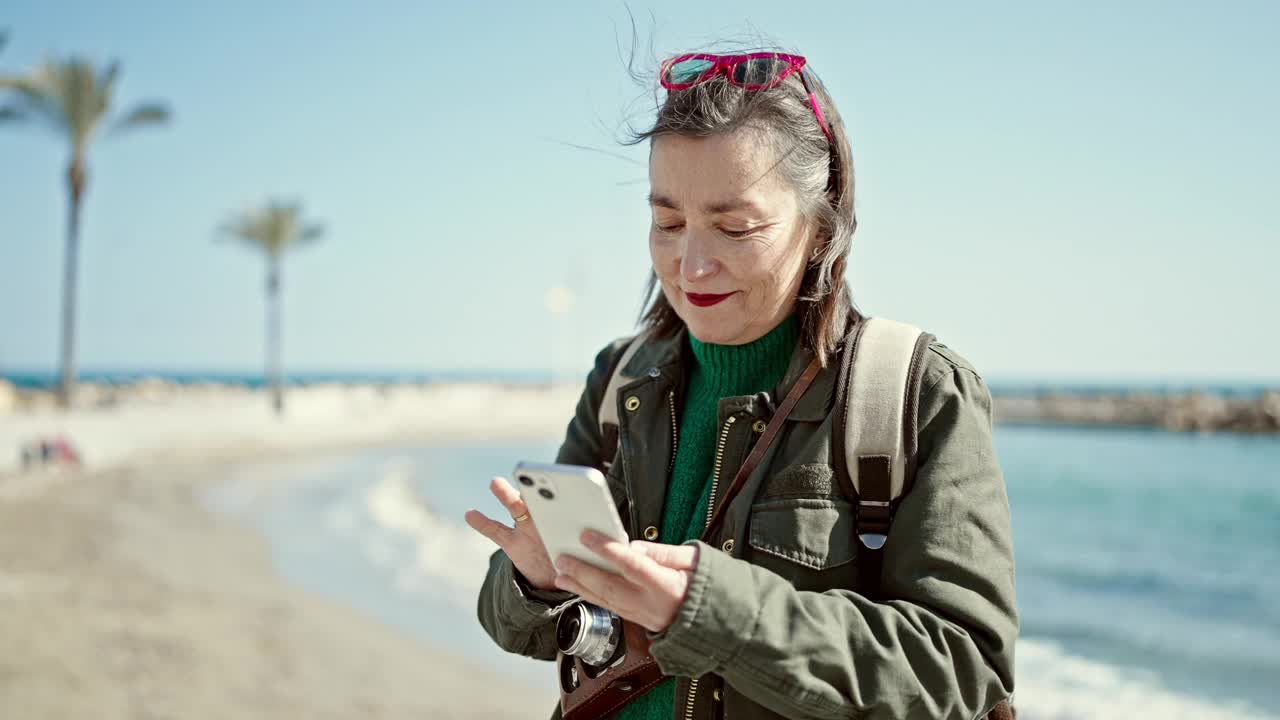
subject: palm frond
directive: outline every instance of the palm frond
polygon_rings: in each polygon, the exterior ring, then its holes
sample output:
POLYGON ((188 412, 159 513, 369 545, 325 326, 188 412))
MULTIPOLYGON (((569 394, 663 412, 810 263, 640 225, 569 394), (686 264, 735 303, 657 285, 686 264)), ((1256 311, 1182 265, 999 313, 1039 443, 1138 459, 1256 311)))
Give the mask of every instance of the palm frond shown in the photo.
POLYGON ((96 75, 94 86, 93 110, 100 116, 105 115, 109 109, 120 70, 120 62, 112 61, 96 75))
POLYGON ((135 107, 123 116, 115 120, 107 134, 112 137, 127 131, 151 125, 163 125, 170 119, 171 113, 165 105, 153 102, 141 104, 135 107))
MULTIPOLYGON (((0 86, 8 89, 13 100, 8 118, 42 122, 52 128, 61 131, 71 143, 74 155, 82 155, 89 141, 108 119, 121 70, 119 62, 111 62, 100 68, 88 60, 73 57, 68 59, 50 59, 41 63, 32 72, 18 76, 0 76, 0 86)), ((111 133, 163 122, 169 117, 169 110, 157 101, 139 105, 111 124, 111 133)))
POLYGON ((26 75, 9 77, 7 87, 13 100, 12 108, 25 119, 44 122, 49 128, 70 134, 57 71, 45 63, 26 75))
POLYGON ((306 226, 299 235, 297 241, 298 244, 315 242, 319 240, 323 237, 325 230, 324 226, 317 224, 306 226))
POLYGON ((278 258, 289 248, 318 239, 323 232, 323 227, 317 224, 303 225, 301 206, 297 203, 273 201, 259 207, 240 212, 227 220, 220 227, 221 234, 247 243, 256 247, 272 258, 278 258))

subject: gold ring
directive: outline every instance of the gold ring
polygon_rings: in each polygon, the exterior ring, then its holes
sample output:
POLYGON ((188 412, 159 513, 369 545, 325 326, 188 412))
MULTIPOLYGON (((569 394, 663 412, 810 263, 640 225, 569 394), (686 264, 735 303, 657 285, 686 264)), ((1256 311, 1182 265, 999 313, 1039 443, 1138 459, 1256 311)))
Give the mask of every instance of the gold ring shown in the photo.
POLYGON ((529 519, 530 515, 526 512, 518 517, 513 518, 514 522, 518 523, 529 519))

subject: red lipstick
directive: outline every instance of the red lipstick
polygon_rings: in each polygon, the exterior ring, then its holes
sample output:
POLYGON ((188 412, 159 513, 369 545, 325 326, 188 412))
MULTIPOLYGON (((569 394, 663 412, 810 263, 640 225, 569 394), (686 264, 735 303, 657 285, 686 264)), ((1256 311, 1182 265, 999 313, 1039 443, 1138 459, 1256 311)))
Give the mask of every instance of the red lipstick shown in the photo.
POLYGON ((730 297, 733 293, 719 294, 706 294, 686 292, 686 296, 689 301, 696 306, 701 307, 709 307, 717 304, 730 297))

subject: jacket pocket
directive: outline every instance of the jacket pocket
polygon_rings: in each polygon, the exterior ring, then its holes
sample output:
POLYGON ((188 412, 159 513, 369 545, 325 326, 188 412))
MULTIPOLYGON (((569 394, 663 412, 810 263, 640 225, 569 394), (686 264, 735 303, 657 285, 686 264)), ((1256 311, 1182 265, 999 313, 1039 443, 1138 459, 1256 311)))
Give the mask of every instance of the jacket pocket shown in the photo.
POLYGON ((747 539, 752 551, 750 561, 783 576, 799 589, 819 591, 842 587, 852 587, 855 570, 854 508, 846 499, 831 490, 831 472, 828 466, 801 465, 788 468, 769 483, 762 497, 752 507, 747 539))
POLYGON ((748 720, 786 720, 786 716, 777 713, 758 704, 739 691, 732 685, 725 683, 723 691, 723 711, 722 718, 728 718, 748 720))

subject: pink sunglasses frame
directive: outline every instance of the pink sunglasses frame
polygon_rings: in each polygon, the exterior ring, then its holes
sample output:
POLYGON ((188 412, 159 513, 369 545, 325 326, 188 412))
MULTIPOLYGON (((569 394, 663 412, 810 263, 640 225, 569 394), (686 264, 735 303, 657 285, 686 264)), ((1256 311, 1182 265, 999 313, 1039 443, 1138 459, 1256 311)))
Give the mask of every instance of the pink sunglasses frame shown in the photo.
POLYGON ((787 77, 797 73, 807 93, 811 108, 829 142, 834 146, 834 137, 803 71, 807 61, 803 56, 782 53, 757 52, 748 54, 728 55, 719 55, 703 53, 690 53, 677 56, 662 63, 659 76, 660 83, 666 90, 685 90, 707 81, 720 74, 724 75, 729 83, 748 91, 759 91, 771 89, 781 84, 787 77), (756 59, 770 59, 784 61, 788 67, 766 83, 739 83, 734 80, 733 71, 740 63, 756 59), (670 71, 676 64, 694 59, 711 61, 711 67, 689 82, 675 83, 667 81, 670 71))

